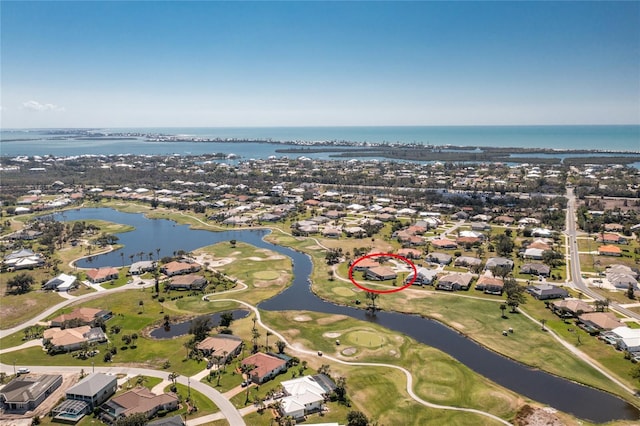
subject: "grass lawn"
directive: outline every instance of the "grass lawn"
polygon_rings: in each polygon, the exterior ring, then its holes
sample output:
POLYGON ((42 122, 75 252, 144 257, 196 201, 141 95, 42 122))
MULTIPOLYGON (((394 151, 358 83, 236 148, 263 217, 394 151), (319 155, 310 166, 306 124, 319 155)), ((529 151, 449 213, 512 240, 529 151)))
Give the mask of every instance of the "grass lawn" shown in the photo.
MULTIPOLYGON (((263 320, 279 330, 283 330, 287 338, 308 349, 321 350, 327 354, 348 360, 364 362, 382 362, 400 365, 410 370, 414 376, 414 391, 425 400, 441 404, 480 408, 510 420, 520 403, 519 397, 480 376, 442 352, 416 342, 412 339, 379 326, 338 315, 328 315, 310 312, 288 312, 263 312, 263 320), (368 339, 361 343, 360 336, 376 335, 383 342, 381 347, 370 345, 368 339), (341 355, 347 347, 357 349, 354 355, 341 355), (335 344, 335 338, 341 339, 341 346, 335 344), (429 360, 423 363, 415 363, 416 359, 429 360), (463 387, 467 392, 458 392, 463 387)), ((317 368, 324 363, 329 363, 331 377, 345 376, 347 380, 347 390, 355 409, 359 409, 382 424, 419 424, 434 416, 438 420, 428 420, 434 424, 439 421, 443 424, 455 423, 464 418, 474 418, 476 424, 487 424, 487 419, 456 413, 447 413, 422 407, 409 398, 405 391, 406 379, 401 372, 388 368, 351 367, 332 363, 316 356, 299 357, 308 360, 310 368, 317 368)), ((246 396, 235 396, 237 403, 244 403, 246 396)), ((284 373, 285 378, 290 378, 290 373, 284 373)))
MULTIPOLYGON (((177 383, 176 386, 178 396, 182 402, 179 409, 168 414, 168 416, 179 415, 185 416, 187 412, 187 407, 184 402, 189 395, 192 402, 197 408, 197 412, 190 415, 190 417, 202 416, 214 413, 220 411, 218 407, 207 397, 201 393, 193 389, 189 390, 187 386, 177 383)), ((170 392, 171 384, 164 389, 164 392, 170 392)))
MULTIPOLYGON (((2 280, 3 284, 0 287, 0 292, 2 292, 2 296, 0 296, 0 328, 7 329, 22 323, 32 318, 37 314, 65 300, 56 293, 47 291, 37 290, 33 290, 28 293, 20 295, 7 295, 3 287, 6 287, 6 282, 7 274, 2 274, 2 280)), ((39 281, 36 280, 36 284, 34 284, 34 288, 39 287, 39 281)))
MULTIPOLYGON (((408 289, 397 293, 381 295, 377 301, 381 309, 422 314, 439 320, 497 352, 518 360, 526 364, 578 382, 583 383, 627 397, 621 390, 598 372, 566 350, 550 336, 540 331, 540 327, 533 323, 524 316, 516 314, 508 314, 508 319, 501 319, 499 305, 504 299, 497 296, 483 300, 461 296, 474 296, 479 295, 474 291, 452 293, 421 291, 417 289, 408 289), (516 332, 507 339, 502 336, 502 330, 511 326, 516 332)), ((353 285, 338 280, 328 281, 323 252, 313 249, 313 242, 272 234, 268 238, 308 253, 313 257, 315 267, 312 275, 314 292, 324 298, 340 303, 351 305, 352 300, 358 299, 365 303, 363 291, 352 296, 342 296, 347 293, 336 288, 350 289, 353 285)), ((530 305, 536 302, 529 298, 530 305)), ((527 310, 527 304, 522 309, 527 310)))

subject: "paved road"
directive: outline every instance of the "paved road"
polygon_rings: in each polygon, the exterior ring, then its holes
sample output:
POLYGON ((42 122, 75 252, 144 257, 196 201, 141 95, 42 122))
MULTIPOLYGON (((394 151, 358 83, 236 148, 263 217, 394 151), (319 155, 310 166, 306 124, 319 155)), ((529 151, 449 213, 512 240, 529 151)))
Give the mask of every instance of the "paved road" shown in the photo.
MULTIPOLYGON (((576 201, 573 187, 567 187, 566 192, 566 196, 568 200, 566 218, 566 233, 569 239, 569 246, 571 266, 571 273, 574 285, 585 294, 596 300, 606 300, 605 296, 588 287, 582 277, 577 239, 576 210, 576 201)), ((640 314, 637 313, 623 307, 617 303, 610 302, 608 307, 618 312, 631 318, 640 320, 640 314)))
MULTIPOLYGON (((201 393, 213 401, 222 412, 215 415, 217 417, 223 417, 228 420, 230 425, 244 426, 246 424, 239 411, 217 390, 207 385, 196 380, 192 380, 184 376, 179 376, 176 381, 185 386, 190 385, 191 388, 201 393)), ((95 367, 92 371, 116 375, 121 374, 132 376, 142 375, 167 379, 169 373, 165 371, 160 371, 149 369, 114 366, 112 367, 95 367)), ((51 374, 53 369, 57 373, 79 373, 83 367, 77 366, 28 366, 32 373, 51 374)), ((10 374, 13 374, 13 365, 0 364, 0 371, 10 374)), ((202 424, 197 419, 193 419, 187 424, 202 424)))

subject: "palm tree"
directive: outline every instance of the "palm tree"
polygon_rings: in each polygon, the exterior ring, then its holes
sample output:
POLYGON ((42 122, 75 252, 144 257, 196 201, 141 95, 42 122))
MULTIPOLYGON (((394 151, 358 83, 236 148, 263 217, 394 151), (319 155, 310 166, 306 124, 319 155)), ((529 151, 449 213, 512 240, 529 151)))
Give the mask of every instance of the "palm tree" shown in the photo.
POLYGON ((268 339, 270 338, 268 337, 274 334, 268 330, 266 332, 266 342, 265 346, 267 351, 271 350, 270 349, 268 339))
POLYGON ((160 248, 156 248, 156 261, 159 261, 159 255, 161 250, 160 248))
POLYGON ((132 264, 133 264, 134 256, 134 254, 133 254, 129 255, 129 256, 131 263, 132 264))
POLYGON ((120 252, 120 256, 122 261, 122 266, 124 269, 125 264, 124 266, 124 253, 122 252, 120 252))
POLYGON ((505 318, 505 312, 507 308, 506 304, 502 303, 501 305, 500 303, 500 309, 502 313, 501 316, 501 318, 505 318))

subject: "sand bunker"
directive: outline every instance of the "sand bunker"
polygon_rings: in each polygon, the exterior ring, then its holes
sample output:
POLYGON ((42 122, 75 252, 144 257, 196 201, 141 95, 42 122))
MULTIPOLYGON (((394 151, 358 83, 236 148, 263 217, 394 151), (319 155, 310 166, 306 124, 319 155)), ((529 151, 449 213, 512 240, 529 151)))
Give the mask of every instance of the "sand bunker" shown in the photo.
POLYGON ((353 347, 349 347, 351 348, 346 348, 340 352, 343 354, 341 355, 350 356, 354 355, 357 351, 357 349, 353 347))
POLYGON ((342 335, 342 333, 338 332, 327 332, 323 334, 323 337, 332 338, 336 338, 342 335))
POLYGON ((310 316, 306 315, 300 315, 293 318, 295 321, 302 322, 311 321, 312 319, 310 316))

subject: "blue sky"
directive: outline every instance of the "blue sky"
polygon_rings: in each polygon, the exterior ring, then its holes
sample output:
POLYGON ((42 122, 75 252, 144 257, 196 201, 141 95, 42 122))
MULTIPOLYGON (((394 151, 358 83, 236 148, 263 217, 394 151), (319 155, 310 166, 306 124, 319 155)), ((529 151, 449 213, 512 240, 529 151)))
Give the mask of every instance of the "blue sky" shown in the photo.
POLYGON ((169 2, 18 2, 0 2, 1 115, 3 128, 29 127, 246 126, 602 124, 640 124, 640 2, 169 2))

